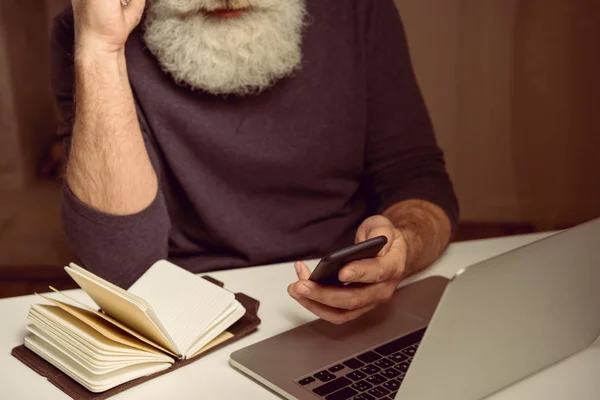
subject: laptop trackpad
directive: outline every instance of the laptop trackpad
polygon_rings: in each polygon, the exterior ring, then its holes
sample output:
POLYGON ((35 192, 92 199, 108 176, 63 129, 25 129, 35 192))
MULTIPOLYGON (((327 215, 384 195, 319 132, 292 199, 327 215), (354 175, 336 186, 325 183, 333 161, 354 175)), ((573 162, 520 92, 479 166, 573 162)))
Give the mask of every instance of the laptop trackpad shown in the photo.
POLYGON ((427 325, 435 310, 448 281, 447 279, 439 277, 431 277, 399 289, 388 303, 381 305, 376 309, 354 320, 341 325, 334 325, 322 320, 318 320, 307 325, 313 331, 329 339, 342 340, 359 337, 363 335, 380 337, 377 333, 382 333, 381 341, 389 340, 391 336, 401 335, 427 325))
POLYGON ((310 361, 305 359, 306 364, 304 368, 312 366, 318 368, 341 359, 360 353, 368 348, 376 346, 395 338, 419 329, 427 325, 428 321, 412 313, 402 310, 394 300, 389 303, 378 307, 374 312, 370 312, 357 319, 341 325, 332 324, 322 320, 318 320, 299 328, 294 336, 295 346, 294 352, 307 351, 310 355, 310 361))
POLYGON ((360 354, 368 348, 375 347, 422 328, 427 325, 443 291, 448 279, 433 277, 404 287, 397 291, 390 302, 381 306, 353 321, 340 325, 333 324, 320 320, 298 327, 238 351, 231 355, 233 360, 255 374, 266 378, 270 381, 289 381, 309 372, 346 358, 360 354))
POLYGON ((338 341, 349 340, 352 338, 353 346, 356 346, 355 338, 365 335, 370 337, 380 336, 375 333, 380 332, 384 333, 381 338, 383 340, 389 340, 390 336, 412 330, 425 324, 426 320, 410 313, 393 307, 393 304, 387 304, 379 307, 376 311, 368 313, 357 319, 341 325, 332 324, 322 320, 318 320, 308 324, 305 328, 309 331, 313 331, 316 336, 322 336, 327 342, 331 339, 338 341))

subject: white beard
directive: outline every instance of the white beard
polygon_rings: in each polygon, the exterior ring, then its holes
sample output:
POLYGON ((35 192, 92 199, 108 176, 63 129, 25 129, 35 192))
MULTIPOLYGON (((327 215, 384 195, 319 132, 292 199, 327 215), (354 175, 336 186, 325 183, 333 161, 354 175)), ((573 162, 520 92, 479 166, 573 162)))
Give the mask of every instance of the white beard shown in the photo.
MULTIPOLYGON (((231 94, 240 95, 260 93, 282 78, 292 75, 299 69, 302 57, 301 45, 306 9, 304 0, 251 0, 252 7, 237 17, 227 18, 208 16, 199 10, 212 10, 224 7, 225 0, 150 0, 145 25, 144 39, 148 48, 156 58, 164 71, 170 74, 178 84, 217 95, 231 94)), ((245 0, 233 1, 228 3, 245 4, 245 0)))

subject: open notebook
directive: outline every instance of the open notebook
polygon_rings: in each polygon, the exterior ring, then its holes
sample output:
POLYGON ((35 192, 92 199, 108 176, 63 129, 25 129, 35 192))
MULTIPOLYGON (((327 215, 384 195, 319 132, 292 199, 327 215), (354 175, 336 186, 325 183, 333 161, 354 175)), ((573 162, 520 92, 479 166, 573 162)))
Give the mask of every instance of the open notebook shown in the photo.
POLYGON ((234 335, 226 330, 245 314, 246 310, 236 299, 234 294, 167 261, 156 262, 128 291, 122 289, 74 264, 64 267, 66 271, 99 307, 101 312, 86 306, 58 291, 63 299, 59 300, 42 295, 50 305, 35 304, 31 306, 28 317, 28 335, 25 339, 25 347, 54 366, 91 392, 102 392, 124 383, 168 369, 177 362, 194 357, 205 351, 230 339, 234 335))

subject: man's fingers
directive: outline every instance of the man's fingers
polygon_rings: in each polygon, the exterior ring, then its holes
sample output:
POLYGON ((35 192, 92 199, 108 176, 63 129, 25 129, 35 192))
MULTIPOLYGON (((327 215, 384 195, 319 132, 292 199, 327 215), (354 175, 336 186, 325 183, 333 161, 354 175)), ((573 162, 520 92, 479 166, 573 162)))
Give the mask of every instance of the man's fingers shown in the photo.
POLYGON ((387 239, 387 243, 379 253, 379 256, 385 256, 389 251, 396 238, 396 232, 393 226, 380 226, 382 227, 377 227, 370 230, 367 234, 367 239, 374 238, 380 236, 385 236, 387 239))
POLYGON ((388 243, 393 241, 394 237, 394 230, 395 228, 391 221, 385 217, 380 215, 376 215, 366 219, 359 227, 355 236, 355 242, 358 243, 377 236, 383 235, 388 238, 388 243))
POLYGON ((357 231, 355 237, 355 243, 359 243, 365 241, 367 238, 367 230, 365 226, 363 225, 361 225, 357 231))
POLYGON ((299 261, 294 264, 294 267, 299 280, 306 280, 310 277, 311 273, 308 267, 304 262, 299 261))
POLYGON ((345 310, 356 310, 373 304, 377 304, 388 300, 396 286, 387 284, 377 284, 358 287, 328 287, 322 286, 310 281, 302 280, 290 285, 288 289, 289 293, 295 298, 305 298, 332 307, 345 310))
POLYGON ((373 309, 376 305, 371 305, 355 310, 350 310, 352 311, 338 309, 321 304, 309 299, 300 297, 294 299, 308 310, 320 318, 335 324, 341 324, 357 318, 361 315, 373 309))
POLYGON ((340 281, 347 283, 375 283, 384 282, 395 277, 398 267, 393 265, 389 260, 395 259, 391 257, 383 257, 379 256, 374 258, 355 261, 348 264, 340 271, 339 276, 340 281))

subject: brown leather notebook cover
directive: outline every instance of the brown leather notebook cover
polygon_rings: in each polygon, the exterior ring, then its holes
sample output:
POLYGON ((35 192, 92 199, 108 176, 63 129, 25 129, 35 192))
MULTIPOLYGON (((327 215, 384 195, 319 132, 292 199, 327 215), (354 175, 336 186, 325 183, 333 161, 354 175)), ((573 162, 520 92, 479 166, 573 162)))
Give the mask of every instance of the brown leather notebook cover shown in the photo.
MULTIPOLYGON (((236 293, 235 298, 246 308, 246 314, 228 329, 234 336, 193 358, 185 360, 177 360, 169 369, 144 377, 130 381, 103 392, 95 393, 89 391, 55 367, 22 345, 14 348, 11 354, 29 367, 46 378, 65 393, 75 400, 102 400, 162 375, 168 373, 192 363, 206 355, 235 341, 257 329, 261 322, 257 315, 259 306, 258 301, 242 293, 236 293)), ((223 287, 222 283, 205 275, 204 279, 223 287)))

